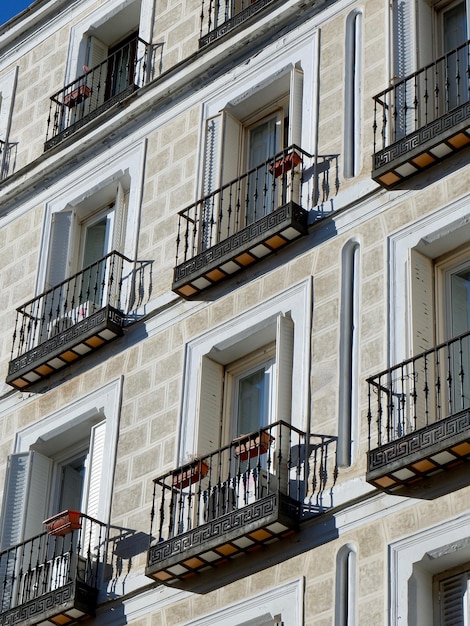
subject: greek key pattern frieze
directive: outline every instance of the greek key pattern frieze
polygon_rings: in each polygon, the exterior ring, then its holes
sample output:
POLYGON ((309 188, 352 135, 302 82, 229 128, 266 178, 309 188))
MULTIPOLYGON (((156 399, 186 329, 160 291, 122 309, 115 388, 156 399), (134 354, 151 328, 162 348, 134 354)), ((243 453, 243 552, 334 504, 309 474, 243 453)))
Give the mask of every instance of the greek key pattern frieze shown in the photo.
POLYGON ((440 421, 373 450, 369 451, 369 471, 386 466, 388 464, 420 451, 425 454, 427 449, 436 444, 442 443, 445 447, 445 441, 459 435, 470 437, 470 412, 465 412, 440 421))
POLYGON ((65 607, 66 603, 70 603, 73 599, 74 582, 61 587, 6 612, 1 615, 0 626, 13 626, 17 624, 23 624, 28 620, 35 618, 41 621, 39 618, 46 616, 46 613, 51 616, 51 612, 56 606, 59 612, 65 607))
POLYGON ((149 567, 183 553, 194 547, 201 546, 201 551, 205 550, 204 544, 209 540, 220 536, 222 543, 226 534, 236 529, 240 529, 240 535, 244 534, 244 529, 255 522, 270 516, 278 510, 279 500, 276 494, 272 495, 221 517, 174 538, 157 544, 149 549, 148 562, 149 567))
POLYGON ((17 372, 35 363, 48 360, 51 356, 60 352, 64 346, 80 342, 81 338, 97 327, 104 324, 107 319, 112 323, 121 327, 123 324, 123 316, 117 311, 110 308, 103 308, 65 330, 60 332, 37 347, 12 360, 9 365, 9 375, 13 375, 17 372))
POLYGON ((199 40, 199 47, 202 48, 208 45, 234 29, 266 6, 272 3, 273 0, 258 0, 238 13, 232 18, 226 21, 218 27, 213 30, 199 40))
POLYGON ((286 204, 253 223, 242 230, 178 266, 175 269, 174 283, 193 277, 215 262, 228 261, 238 253, 242 253, 255 239, 268 233, 274 234, 281 229, 291 224, 301 232, 306 228, 307 212, 296 205, 286 204))
POLYGON ((394 161, 401 158, 413 149, 426 144, 443 134, 448 134, 464 120, 470 119, 470 101, 464 104, 424 126, 408 136, 398 140, 391 145, 374 154, 374 169, 378 169, 393 162, 394 161))

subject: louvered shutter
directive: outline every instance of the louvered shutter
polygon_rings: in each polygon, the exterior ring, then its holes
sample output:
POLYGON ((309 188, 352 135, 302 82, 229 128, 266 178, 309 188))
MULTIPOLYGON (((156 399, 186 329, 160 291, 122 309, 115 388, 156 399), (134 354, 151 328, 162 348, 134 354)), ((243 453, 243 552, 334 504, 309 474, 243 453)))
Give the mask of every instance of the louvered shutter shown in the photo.
POLYGON ((433 61, 436 57, 436 43, 434 35, 434 20, 435 16, 433 8, 428 0, 416 0, 416 18, 417 40, 416 51, 417 49, 417 68, 422 67, 433 61))
POLYGON ((275 421, 281 420, 291 423, 292 389, 293 353, 294 331, 294 323, 290 317, 283 315, 279 315, 277 319, 276 340, 276 398, 275 421))
POLYGON ((102 480, 104 455, 106 420, 94 426, 91 430, 90 443, 88 462, 87 489, 85 501, 85 512, 90 516, 99 519, 104 519, 107 513, 101 510, 100 505, 102 501, 100 494, 102 480))
POLYGON ((291 72, 290 79, 289 108, 289 124, 288 141, 289 145, 295 144, 300 147, 302 142, 301 136, 302 122, 303 83, 303 74, 302 70, 294 67, 291 72))
POLYGON ((439 615, 440 619, 439 626, 462 626, 469 623, 468 584, 468 572, 464 572, 440 581, 439 588, 439 615))
POLYGON ((51 225, 51 232, 48 257, 45 288, 48 289, 56 285, 66 278, 69 270, 69 258, 70 236, 72 227, 73 217, 72 211, 57 212, 52 214, 51 225))
POLYGON ((94 36, 90 36, 88 44, 88 60, 87 64, 88 68, 93 70, 87 77, 87 85, 91 91, 90 97, 86 102, 86 108, 85 113, 94 110, 104 102, 105 98, 106 86, 108 78, 108 64, 106 60, 108 56, 108 47, 101 41, 94 36))
POLYGON ((9 457, 5 482, 5 489, 3 501, 1 533, 0 545, 2 549, 18 543, 42 531, 43 527, 42 521, 48 516, 48 506, 52 467, 52 460, 34 451, 10 455, 9 457))
POLYGON ((223 393, 224 367, 218 363, 203 355, 201 366, 201 378, 199 408, 199 415, 197 435, 197 454, 205 454, 217 450, 221 444, 221 421, 223 393))
POLYGON ((120 181, 118 181, 115 204, 115 212, 114 227, 112 241, 112 250, 124 252, 125 230, 126 219, 127 213, 127 195, 120 181))
MULTIPOLYGON (((411 248, 410 253, 411 288, 410 309, 412 333, 412 351, 415 355, 430 349, 435 345, 434 269, 433 261, 416 250, 411 248)), ((416 405, 416 427, 424 426, 428 421, 434 421, 433 412, 436 406, 436 402, 430 400, 432 396, 425 397, 424 389, 428 389, 428 394, 432 394, 435 390, 436 372, 434 368, 434 360, 432 357, 426 361, 420 358, 416 363, 409 382, 417 392, 416 405)), ((414 414, 407 417, 414 420, 414 414)), ((410 387, 410 393, 414 392, 410 387)))

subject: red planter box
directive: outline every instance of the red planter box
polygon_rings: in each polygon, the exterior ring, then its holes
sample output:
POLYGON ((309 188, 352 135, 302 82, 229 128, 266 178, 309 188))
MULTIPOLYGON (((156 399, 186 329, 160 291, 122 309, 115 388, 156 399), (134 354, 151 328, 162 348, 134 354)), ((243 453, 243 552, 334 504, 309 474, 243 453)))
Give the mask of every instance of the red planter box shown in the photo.
POLYGON ((46 526, 47 533, 54 536, 62 536, 81 528, 80 520, 81 512, 70 510, 66 510, 47 519, 43 522, 46 526))
POLYGON ((287 154, 270 166, 270 171, 276 178, 282 175, 287 173, 297 166, 302 160, 301 156, 296 152, 294 151, 287 154))
POLYGON ((240 460, 244 461, 266 453, 274 440, 274 438, 268 432, 264 431, 259 434, 248 436, 243 436, 236 439, 235 442, 239 442, 235 448, 235 454, 240 460))
POLYGON ((85 85, 81 85, 68 94, 64 98, 64 105, 72 109, 75 105, 79 104, 84 100, 89 97, 91 92, 89 87, 85 85))
POLYGON ((208 474, 209 466, 204 461, 200 460, 186 465, 177 470, 173 474, 173 487, 176 489, 183 489, 196 482, 208 474))

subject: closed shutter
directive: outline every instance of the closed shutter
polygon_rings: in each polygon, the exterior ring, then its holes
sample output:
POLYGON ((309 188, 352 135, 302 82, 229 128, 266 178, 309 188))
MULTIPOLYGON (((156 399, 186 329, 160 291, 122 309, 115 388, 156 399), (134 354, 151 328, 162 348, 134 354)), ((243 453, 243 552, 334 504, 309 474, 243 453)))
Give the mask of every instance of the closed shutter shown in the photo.
POLYGON ((295 144, 301 148, 302 143, 301 135, 302 123, 302 119, 303 83, 303 74, 302 69, 294 68, 291 72, 290 79, 289 110, 289 124, 288 141, 289 145, 295 144))
POLYGON ((88 60, 87 64, 88 68, 95 70, 87 76, 87 85, 91 91, 90 97, 86 102, 86 108, 85 113, 94 110, 104 102, 107 82, 108 78, 108 65, 106 61, 108 54, 108 47, 101 41, 94 36, 90 36, 88 44, 88 60))
POLYGON ((468 593, 469 595, 468 582, 469 572, 467 571, 444 579, 439 582, 439 595, 438 599, 439 605, 439 626, 464 626, 470 623, 469 604, 468 593))
POLYGON ((7 548, 41 532, 44 528, 42 522, 48 515, 48 506, 52 467, 52 460, 34 451, 10 455, 9 457, 5 482, 5 489, 3 501, 0 545, 1 549, 7 548))
MULTIPOLYGON (((412 351, 415 356, 432 348, 435 344, 434 272, 434 266, 433 261, 413 248, 410 253, 411 289, 411 309, 410 313, 412 330, 412 351)), ((435 390, 436 372, 434 368, 434 360, 431 356, 428 360, 420 359, 414 364, 409 381, 410 387, 409 393, 417 392, 416 401, 416 417, 414 414, 414 407, 410 407, 411 412, 407 419, 414 422, 415 418, 417 429, 436 419, 434 414, 437 404, 432 395, 435 390), (427 389, 428 397, 424 396, 427 389)))
POLYGON ((126 219, 127 213, 127 195, 120 181, 118 181, 115 204, 115 213, 114 228, 112 240, 112 250, 124 252, 125 230, 126 219))
POLYGON ((91 432, 89 453, 87 461, 87 479, 85 505, 85 512, 90 516, 99 519, 105 519, 107 513, 101 510, 100 506, 103 499, 100 498, 102 481, 105 441, 106 420, 92 427, 91 432))
POLYGON ((283 420, 288 423, 291 422, 292 388, 293 354, 294 330, 294 323, 290 317, 283 315, 279 315, 277 319, 276 342, 276 402, 275 415, 273 421, 283 420))
MULTIPOLYGON (((223 135, 222 158, 221 164, 222 168, 222 174, 221 183, 224 185, 238 179, 240 172, 240 153, 241 147, 242 127, 241 123, 228 112, 224 110, 223 115, 223 135)), ((240 184, 235 184, 226 188, 222 194, 219 200, 217 219, 217 230, 216 239, 224 240, 231 234, 235 232, 235 225, 240 222, 240 216, 236 214, 240 206, 243 206, 243 199, 239 197, 240 191, 240 184)))
MULTIPOLYGON (((107 520, 109 512, 103 510, 102 503, 107 500, 102 491, 103 479, 106 425, 106 420, 92 427, 91 431, 89 453, 87 461, 87 473, 86 477, 87 483, 85 487, 86 493, 84 500, 83 512, 92 518, 100 521, 107 520)), ((82 536, 82 554, 87 554, 90 552, 96 554, 101 548, 103 538, 100 534, 100 526, 93 524, 86 518, 82 518, 83 531, 82 536)))
POLYGON ((432 62, 436 57, 437 52, 434 29, 434 10, 431 4, 428 0, 416 0, 417 49, 417 67, 420 68, 432 62))
POLYGON ((67 277, 69 270, 69 251, 73 217, 72 211, 57 212, 52 214, 51 225, 51 232, 48 257, 45 289, 49 289, 62 281, 67 277))
POLYGON ((221 420, 223 396, 224 367, 220 364, 203 355, 201 366, 201 378, 199 408, 199 416, 197 436, 197 448, 196 452, 201 455, 210 453, 220 448, 221 442, 221 420))

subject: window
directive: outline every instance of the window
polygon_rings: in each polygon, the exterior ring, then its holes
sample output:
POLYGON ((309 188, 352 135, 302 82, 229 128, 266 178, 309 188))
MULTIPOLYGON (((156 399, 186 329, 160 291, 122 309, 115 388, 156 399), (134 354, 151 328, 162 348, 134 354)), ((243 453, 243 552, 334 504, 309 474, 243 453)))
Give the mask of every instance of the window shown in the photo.
POLYGON ((281 419, 289 423, 291 419, 292 375, 292 358, 294 331, 292 319, 288 316, 280 314, 267 321, 264 328, 253 329, 247 336, 235 338, 227 345, 218 343, 203 357, 200 376, 197 453, 204 454, 218 449, 240 435, 250 433, 281 419), (254 352, 249 350, 257 344, 261 344, 259 349, 254 352), (269 344, 262 345, 268 338, 269 344))
POLYGON ((470 549, 468 543, 468 525, 470 521, 468 514, 463 514, 458 517, 444 521, 436 525, 401 539, 391 544, 389 552, 390 576, 390 624, 406 623, 415 626, 463 626, 468 623, 467 593, 466 588, 470 558, 470 549), (441 591, 441 602, 435 593, 441 591))
POLYGON ((15 452, 10 457, 6 476, 0 525, 1 533, 1 548, 16 544, 43 531, 43 520, 67 508, 77 509, 101 521, 106 521, 109 515, 111 484, 116 445, 120 380, 49 416, 18 433, 15 452))
POLYGON ((187 346, 184 381, 182 417, 180 433, 179 458, 182 464, 189 455, 209 453, 230 442, 237 433, 262 423, 283 420, 305 431, 309 400, 308 392, 311 310, 311 280, 306 280, 275 296, 254 308, 192 340, 187 346), (240 416, 239 409, 242 405, 250 411, 249 415, 240 416), (296 392, 292 393, 294 380, 296 392))
POLYGON ((300 68, 288 66, 276 75, 250 91, 228 102, 219 113, 206 119, 204 130, 204 158, 202 195, 207 196, 224 186, 220 199, 220 205, 215 208, 209 202, 203 218, 205 225, 201 230, 200 247, 204 249, 263 217, 295 196, 296 189, 288 189, 277 181, 272 167, 274 155, 294 144, 300 147, 301 141, 303 74, 300 68))

